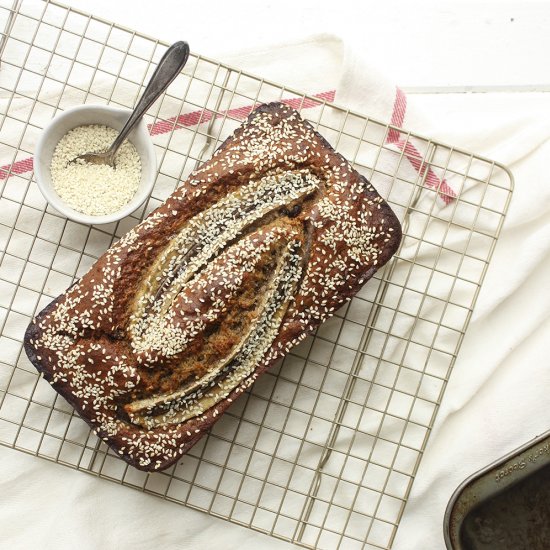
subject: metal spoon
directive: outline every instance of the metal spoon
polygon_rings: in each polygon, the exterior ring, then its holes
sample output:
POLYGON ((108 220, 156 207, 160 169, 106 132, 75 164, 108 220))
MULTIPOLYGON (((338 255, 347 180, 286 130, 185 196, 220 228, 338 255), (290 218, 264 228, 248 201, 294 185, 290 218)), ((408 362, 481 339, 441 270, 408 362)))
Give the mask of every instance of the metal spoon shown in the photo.
POLYGON ((187 61, 189 54, 189 47, 187 43, 183 41, 178 41, 169 47, 159 62, 144 92, 134 110, 117 137, 112 144, 109 149, 103 152, 90 152, 82 154, 73 159, 71 163, 82 159, 85 163, 97 164, 104 164, 114 167, 115 165, 114 158, 119 148, 126 138, 129 133, 155 101, 176 77, 184 66, 187 61))

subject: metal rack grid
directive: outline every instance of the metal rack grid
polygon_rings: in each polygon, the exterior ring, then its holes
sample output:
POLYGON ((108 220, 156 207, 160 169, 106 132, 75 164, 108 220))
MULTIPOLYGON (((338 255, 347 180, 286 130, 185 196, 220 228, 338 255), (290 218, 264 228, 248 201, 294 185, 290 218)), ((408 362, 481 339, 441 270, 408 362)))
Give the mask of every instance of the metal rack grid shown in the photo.
POLYGON ((79 103, 111 103, 131 108, 167 44, 55 3, 26 0, 0 9, 0 28, 6 28, 1 41, 0 90, 0 260, 0 443, 161 497, 310 548, 390 548, 453 365, 469 321, 511 197, 512 181, 509 171, 494 162, 399 129, 332 104, 334 92, 306 95, 194 54, 185 69, 147 116, 160 165, 154 191, 144 206, 116 224, 89 227, 67 220, 45 203, 32 178, 32 152, 41 128, 57 112, 79 103), (162 202, 191 171, 249 114, 255 104, 281 99, 296 108, 379 189, 403 220, 403 242, 393 260, 349 303, 254 385, 180 462, 163 473, 148 474, 132 469, 113 454, 36 372, 22 351, 23 332, 33 315, 84 273, 103 251, 162 202))

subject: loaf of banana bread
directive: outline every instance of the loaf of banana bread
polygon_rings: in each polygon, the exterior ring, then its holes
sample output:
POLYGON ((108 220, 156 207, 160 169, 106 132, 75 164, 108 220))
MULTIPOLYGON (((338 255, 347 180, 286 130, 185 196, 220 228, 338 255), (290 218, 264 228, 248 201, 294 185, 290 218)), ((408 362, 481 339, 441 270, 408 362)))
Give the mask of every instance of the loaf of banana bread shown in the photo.
POLYGON ((255 379, 354 295, 395 252, 402 236, 396 215, 368 182, 295 111, 279 102, 258 107, 241 127, 155 211, 102 255, 89 272, 36 316, 25 334, 25 349, 32 363, 107 444, 131 465, 147 471, 166 469, 199 440, 225 410, 255 379))

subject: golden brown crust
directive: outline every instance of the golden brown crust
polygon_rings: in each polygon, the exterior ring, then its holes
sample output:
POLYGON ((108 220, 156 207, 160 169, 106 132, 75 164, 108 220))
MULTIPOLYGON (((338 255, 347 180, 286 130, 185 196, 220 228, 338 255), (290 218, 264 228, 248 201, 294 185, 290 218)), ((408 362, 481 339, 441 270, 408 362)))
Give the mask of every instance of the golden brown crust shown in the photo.
POLYGON ((25 334, 25 348, 31 361, 103 439, 129 463, 143 470, 161 470, 172 464, 196 442, 222 413, 254 380, 352 296, 393 255, 401 239, 401 228, 394 214, 369 183, 293 110, 279 102, 261 106, 166 202, 104 254, 86 275, 38 315, 25 334), (186 375, 177 372, 183 356, 205 347, 204 341, 229 357, 207 383, 204 365, 186 366, 186 375), (227 307, 238 307, 243 316, 243 342, 232 342, 235 333, 226 328, 227 307), (258 287, 259 273, 270 278, 262 288, 263 300, 258 307, 249 302, 252 290, 258 287), (155 368, 172 378, 161 384, 151 375, 155 368), (177 394, 178 385, 188 388, 201 387, 196 391, 177 394), (150 392, 157 401, 152 405, 146 400, 150 392))

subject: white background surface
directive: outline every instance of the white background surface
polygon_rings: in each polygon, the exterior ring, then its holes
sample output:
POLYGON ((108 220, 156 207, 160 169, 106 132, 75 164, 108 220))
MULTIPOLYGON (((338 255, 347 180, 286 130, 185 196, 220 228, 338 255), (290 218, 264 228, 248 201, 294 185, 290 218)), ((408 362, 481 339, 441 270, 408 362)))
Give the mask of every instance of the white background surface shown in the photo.
MULTIPOLYGON (((546 1, 436 1, 428 2, 340 0, 336 2, 320 0, 244 1, 197 1, 160 0, 148 2, 69 0, 67 4, 169 42, 185 37, 194 51, 223 60, 227 55, 239 50, 254 48, 261 44, 278 43, 320 32, 334 33, 363 51, 370 64, 395 77, 401 87, 428 88, 438 86, 530 86, 543 85, 550 90, 550 67, 544 54, 550 50, 550 10, 546 1)), ((288 71, 293 71, 290 59, 288 71)))
MULTIPOLYGON (((550 152, 550 63, 546 60, 550 47, 550 2, 364 2, 338 1, 218 2, 162 0, 148 2, 72 0, 68 4, 167 41, 185 38, 196 52, 225 60, 234 52, 324 31, 339 35, 363 55, 366 62, 380 70, 413 95, 410 100, 430 112, 431 126, 415 130, 511 164, 516 178, 516 190, 510 216, 449 385, 394 547, 401 549, 442 549, 442 513, 454 487, 469 474, 549 428, 550 420, 546 401, 550 384, 549 345, 550 201, 547 161, 550 152), (492 91, 488 93, 460 93, 470 89, 492 91)), ((115 547, 122 548, 210 548, 214 546, 229 548, 290 548, 290 545, 147 495, 137 495, 147 503, 149 514, 137 514, 134 521, 116 522, 121 507, 128 506, 127 493, 132 490, 18 453, 15 467, 4 470, 0 483, 0 547, 23 548, 115 547), (46 488, 49 492, 46 501, 39 493, 46 488)), ((14 451, 0 448, 0 460, 14 464, 14 451)))

